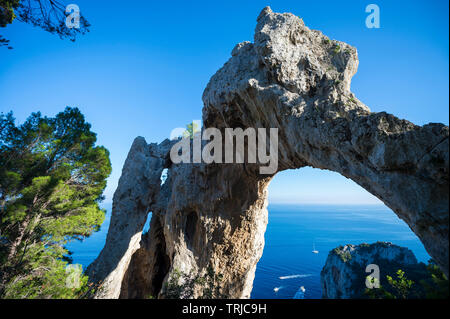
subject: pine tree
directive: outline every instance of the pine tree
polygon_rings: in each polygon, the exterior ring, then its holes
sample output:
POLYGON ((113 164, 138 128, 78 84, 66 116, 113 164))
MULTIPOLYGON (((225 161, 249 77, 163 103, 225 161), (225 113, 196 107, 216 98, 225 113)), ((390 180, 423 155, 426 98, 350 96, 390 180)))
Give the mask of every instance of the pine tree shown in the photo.
POLYGON ((99 206, 111 168, 108 149, 96 145, 96 134, 92 132, 90 124, 86 123, 84 117, 78 109, 67 107, 64 112, 58 113, 55 118, 42 117, 40 113, 33 113, 21 126, 16 126, 12 113, 0 114, 0 298, 75 298, 84 291, 87 278, 81 275, 79 279, 81 285, 67 286, 67 276, 68 252, 64 247, 71 240, 84 238, 98 230, 104 219, 105 212, 99 206))

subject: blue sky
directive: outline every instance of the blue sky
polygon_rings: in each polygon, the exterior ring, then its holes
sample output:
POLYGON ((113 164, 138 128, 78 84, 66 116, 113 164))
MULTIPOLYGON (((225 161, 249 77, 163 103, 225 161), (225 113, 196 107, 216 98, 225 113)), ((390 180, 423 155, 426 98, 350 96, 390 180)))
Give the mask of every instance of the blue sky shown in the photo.
MULTIPOLYGON (((110 149, 113 169, 106 192, 108 202, 110 201, 131 143, 136 136, 144 136, 148 142, 159 142, 168 137, 172 129, 201 118, 202 93, 209 79, 228 59, 235 44, 252 39, 258 13, 268 4, 277 12, 291 12, 301 17, 309 28, 320 30, 331 38, 349 43, 358 49, 360 62, 358 72, 353 79, 352 92, 373 111, 386 111, 421 125, 431 122, 441 122, 448 125, 449 111, 449 82, 448 1, 442 1, 267 1, 135 1, 126 6, 123 1, 87 0, 73 0, 92 25, 91 32, 73 43, 19 22, 0 30, 0 34, 11 40, 14 50, 0 49, 0 112, 13 111, 18 121, 22 122, 31 112, 40 110, 44 115, 53 116, 68 105, 79 107, 98 135, 98 143, 110 149), (365 6, 374 2, 380 7, 381 29, 369 29, 365 27, 365 6)), ((378 203, 376 199, 358 186, 335 173, 306 168, 300 170, 284 172, 276 176, 270 187, 269 202, 312 203, 378 203)))

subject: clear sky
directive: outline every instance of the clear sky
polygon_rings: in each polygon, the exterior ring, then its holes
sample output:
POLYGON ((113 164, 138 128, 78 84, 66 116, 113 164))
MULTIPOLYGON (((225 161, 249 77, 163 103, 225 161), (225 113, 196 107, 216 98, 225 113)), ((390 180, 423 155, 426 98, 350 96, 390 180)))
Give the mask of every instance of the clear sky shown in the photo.
MULTIPOLYGON (((110 149, 113 168, 106 193, 107 201, 111 201, 125 158, 135 136, 144 136, 148 142, 159 142, 168 137, 172 129, 201 118, 202 93, 210 77, 227 61, 234 46, 241 41, 252 40, 258 14, 268 4, 277 12, 291 12, 301 17, 308 27, 320 30, 331 38, 349 43, 358 49, 360 62, 358 72, 353 79, 352 92, 373 111, 386 111, 421 125, 431 122, 441 122, 448 125, 449 111, 449 33, 448 1, 380 1, 376 0, 360 1, 245 1, 138 1, 70 0, 80 7, 81 11, 92 25, 90 33, 81 37, 74 43, 19 22, 0 30, 0 34, 11 40, 14 50, 0 49, 0 112, 13 111, 18 121, 22 123, 32 111, 41 111, 44 115, 53 116, 67 106, 79 107, 98 135, 98 143, 110 149), (377 4, 380 9, 381 29, 368 29, 365 25, 366 14, 365 7, 371 3, 377 4)), ((270 187, 270 202, 311 203, 377 203, 376 199, 358 186, 335 173, 305 168, 300 170, 284 172, 276 176, 270 187)))

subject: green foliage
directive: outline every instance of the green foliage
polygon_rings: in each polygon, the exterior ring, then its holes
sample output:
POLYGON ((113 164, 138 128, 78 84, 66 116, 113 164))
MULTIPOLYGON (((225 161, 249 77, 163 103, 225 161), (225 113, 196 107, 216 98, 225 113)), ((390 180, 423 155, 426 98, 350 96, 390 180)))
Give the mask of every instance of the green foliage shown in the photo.
MULTIPOLYGON (((90 25, 83 15, 80 14, 80 28, 68 28, 66 25, 66 6, 71 2, 64 4, 56 0, 0 0, 0 27, 4 27, 16 20, 27 23, 40 28, 50 33, 58 35, 61 38, 67 38, 72 41, 75 41, 77 35, 83 35, 88 32, 90 25)), ((0 37, 0 46, 8 46, 9 41, 1 36, 0 37)), ((12 49, 12 47, 7 48, 12 49)))
POLYGON ((188 298, 193 295, 193 287, 195 283, 195 279, 191 278, 188 274, 182 273, 179 269, 174 269, 164 287, 164 294, 166 298, 171 299, 175 299, 188 298))
POLYGON ((11 24, 16 17, 14 10, 18 8, 19 4, 19 0, 0 0, 0 27, 6 27, 7 24, 11 24))
MULTIPOLYGON (((384 285, 380 285, 380 288, 366 289, 364 293, 367 296, 372 299, 407 299, 416 298, 439 299, 445 299, 449 297, 449 283, 446 276, 434 262, 432 259, 426 267, 426 272, 419 275, 422 279, 415 281, 407 278, 406 272, 400 269, 396 270, 395 277, 386 274, 387 283, 384 285)), ((417 278, 417 273, 412 275, 417 278)))
POLYGON ((351 253, 348 251, 343 251, 343 247, 341 246, 340 246, 336 248, 331 251, 338 256, 344 263, 351 260, 351 253))
POLYGON ((336 44, 334 47, 333 52, 335 54, 339 53, 341 49, 341 47, 340 46, 336 44))
MULTIPOLYGON (((365 289, 364 294, 371 299, 395 299, 395 296, 391 293, 386 290, 379 283, 379 288, 374 288, 370 289, 368 288, 365 289)), ((376 278, 375 278, 368 276, 368 277, 372 284, 376 283, 376 278)))
POLYGON ((389 284, 395 289, 396 293, 397 296, 402 299, 407 299, 410 294, 411 289, 414 284, 415 283, 411 280, 407 279, 406 275, 405 277, 405 272, 400 269, 399 269, 396 274, 397 274, 397 279, 395 279, 390 276, 386 276, 387 279, 389 284))
POLYGON ((96 136, 78 109, 69 107, 52 118, 42 117, 40 113, 34 113, 21 125, 16 127, 12 113, 0 115, 0 297, 15 298, 69 298, 80 294, 83 290, 65 287, 64 276, 67 263, 65 256, 68 252, 63 248, 69 240, 85 238, 98 230, 104 219, 105 211, 99 208, 99 203, 103 198, 102 194, 111 170, 108 150, 100 146, 95 146, 96 136))
POLYGON ((75 287, 67 286, 69 271, 68 273, 67 263, 61 259, 62 253, 66 252, 60 247, 54 246, 49 249, 47 249, 41 245, 34 245, 27 254, 23 264, 26 271, 22 271, 14 277, 6 287, 2 298, 24 299, 25 298, 30 299, 34 298, 41 299, 55 298, 64 299, 72 299, 81 297, 88 290, 88 277, 81 274, 76 280, 75 287))
POLYGON ((219 288, 219 284, 223 279, 223 275, 219 273, 220 274, 215 273, 212 267, 208 267, 206 276, 202 277, 200 282, 197 280, 203 288, 203 294, 198 298, 201 299, 224 299, 225 295, 221 293, 219 288))
POLYGON ((219 283, 223 280, 223 275, 215 273, 212 267, 208 267, 205 275, 203 276, 198 275, 194 276, 184 273, 177 269, 173 270, 171 275, 164 287, 164 296, 169 299, 188 299, 193 297, 195 288, 197 287, 202 290, 202 295, 199 296, 199 299, 222 299, 226 296, 220 293, 219 283))
POLYGON ((449 299, 449 282, 447 277, 440 269, 433 260, 430 260, 428 266, 427 264, 427 269, 430 275, 430 278, 420 281, 420 284, 424 287, 426 298, 431 299, 449 299))
MULTIPOLYGON (((16 17, 14 11, 19 5, 19 0, 0 0, 0 27, 6 27, 6 25, 11 24, 16 17)), ((0 47, 5 46, 9 48, 7 49, 11 49, 13 48, 8 45, 10 41, 6 39, 0 35, 0 47)))
POLYGON ((195 134, 199 132, 200 132, 200 130, 198 124, 194 122, 192 122, 186 126, 186 130, 183 134, 184 139, 185 138, 189 138, 193 139, 195 134))
POLYGON ((367 289, 365 290, 365 294, 372 299, 407 299, 413 297, 418 297, 412 289, 412 288, 415 283, 411 280, 407 278, 403 270, 399 269, 396 273, 396 279, 388 275, 386 277, 390 289, 388 290, 380 285, 379 288, 367 289))

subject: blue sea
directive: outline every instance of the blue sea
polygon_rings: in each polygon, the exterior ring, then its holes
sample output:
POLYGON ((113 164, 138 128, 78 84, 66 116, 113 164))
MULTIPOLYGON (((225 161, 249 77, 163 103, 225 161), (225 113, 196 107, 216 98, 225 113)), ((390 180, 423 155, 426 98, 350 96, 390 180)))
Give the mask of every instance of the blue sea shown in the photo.
MULTIPOLYGON (((321 298, 320 277, 320 272, 326 260, 329 251, 338 246, 348 244, 373 243, 377 241, 388 241, 401 246, 407 247, 413 251, 419 261, 427 262, 430 258, 420 241, 404 222, 397 217, 390 209, 382 205, 347 205, 274 205, 268 206, 269 216, 269 221, 265 235, 265 246, 263 255, 257 266, 251 299, 288 299, 297 298, 314 299, 321 298), (299 290, 300 286, 304 286, 304 292, 299 290), (311 253, 314 247, 318 254, 311 253)), ((95 259, 103 247, 105 242, 111 213, 111 207, 105 206, 107 213, 105 221, 100 231, 81 242, 77 241, 69 244, 67 248, 73 252, 72 258, 74 263, 82 264, 84 269, 95 259)))

